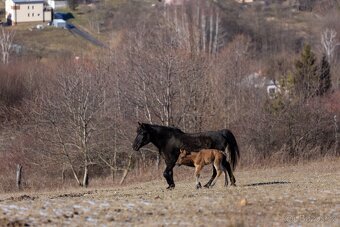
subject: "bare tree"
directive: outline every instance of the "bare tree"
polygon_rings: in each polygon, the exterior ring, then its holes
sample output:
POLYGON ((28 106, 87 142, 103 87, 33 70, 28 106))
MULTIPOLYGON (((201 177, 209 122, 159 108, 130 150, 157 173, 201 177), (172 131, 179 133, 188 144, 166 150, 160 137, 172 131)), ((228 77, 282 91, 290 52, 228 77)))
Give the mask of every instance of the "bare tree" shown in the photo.
MULTIPOLYGON (((130 32, 125 40, 129 41, 125 45, 126 59, 120 66, 125 68, 121 70, 123 80, 122 83, 130 89, 127 92, 129 102, 136 106, 136 118, 135 122, 144 120, 150 123, 159 123, 163 125, 170 126, 174 125, 178 126, 182 125, 185 129, 194 130, 198 130, 202 127, 203 117, 202 109, 207 105, 206 98, 209 93, 209 85, 205 82, 208 65, 202 56, 202 58, 192 55, 190 51, 182 48, 181 41, 176 35, 171 36, 176 33, 172 26, 167 26, 156 24, 152 25, 152 30, 147 28, 151 25, 141 24, 139 29, 134 32, 130 32)), ((157 167, 160 159, 158 152, 150 148, 146 148, 141 151, 144 162, 148 151, 150 151, 157 154, 157 167)))
POLYGON ((169 25, 174 27, 174 31, 173 36, 178 38, 178 41, 181 47, 192 53, 216 53, 220 43, 221 37, 220 11, 221 11, 217 5, 209 1, 203 0, 197 1, 189 1, 180 6, 172 5, 166 6, 165 15, 166 20, 169 25))
POLYGON ((87 187, 89 178, 89 167, 98 164, 98 152, 107 151, 111 145, 111 134, 113 131, 113 126, 109 107, 112 106, 110 98, 107 94, 109 90, 109 85, 106 73, 92 65, 80 62, 75 62, 73 66, 69 64, 63 65, 56 76, 50 82, 40 99, 36 112, 36 116, 39 122, 38 133, 40 138, 45 145, 49 145, 46 152, 51 153, 52 156, 56 156, 63 166, 65 162, 69 167, 78 185, 87 187))
POLYGON ((15 34, 15 30, 12 30, 6 29, 3 27, 1 28, 0 37, 0 42, 2 57, 2 63, 4 64, 8 64, 10 52, 12 47, 13 41, 15 34))
POLYGON ((161 28, 149 36, 139 37, 140 42, 135 40, 131 42, 138 44, 133 48, 129 50, 134 51, 129 54, 132 66, 129 75, 134 75, 136 81, 134 87, 138 95, 135 96, 139 104, 141 110, 145 111, 145 117, 150 122, 160 122, 165 125, 170 126, 174 124, 179 125, 182 121, 183 114, 195 105, 200 106, 201 103, 197 103, 198 99, 194 102, 192 98, 205 95, 207 91, 204 86, 199 88, 200 81, 205 79, 204 75, 208 67, 208 63, 205 58, 193 57, 189 50, 181 50, 179 42, 175 37, 171 39, 163 34, 169 34, 171 37, 171 26, 168 31, 161 31, 161 28))
POLYGON ((233 122, 242 117, 242 112, 245 113, 248 108, 241 107, 244 105, 249 105, 249 99, 255 96, 246 93, 247 89, 243 82, 251 73, 253 62, 250 58, 250 41, 249 37, 240 35, 235 37, 233 41, 228 44, 221 52, 215 60, 214 72, 216 76, 211 78, 213 85, 218 89, 215 89, 215 101, 220 104, 216 104, 221 112, 221 119, 224 127, 228 127, 233 122))
POLYGON ((335 52, 335 48, 340 45, 340 41, 339 43, 336 39, 337 33, 334 29, 332 29, 327 28, 322 32, 321 37, 321 43, 324 49, 325 53, 327 57, 328 62, 331 63, 333 62, 334 52, 335 52))

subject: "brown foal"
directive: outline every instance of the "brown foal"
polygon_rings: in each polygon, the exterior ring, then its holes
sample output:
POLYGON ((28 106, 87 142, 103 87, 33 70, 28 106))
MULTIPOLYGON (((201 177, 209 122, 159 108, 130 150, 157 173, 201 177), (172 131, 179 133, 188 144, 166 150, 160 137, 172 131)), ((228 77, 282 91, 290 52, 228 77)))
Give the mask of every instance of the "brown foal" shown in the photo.
POLYGON ((229 172, 230 167, 230 163, 227 163, 225 155, 220 150, 212 149, 203 149, 198 152, 189 152, 183 149, 180 149, 180 153, 179 157, 177 161, 177 165, 182 165, 193 166, 195 167, 196 187, 198 189, 202 187, 199 181, 200 173, 204 166, 212 163, 217 171, 217 174, 211 184, 210 187, 214 186, 219 176, 220 176, 223 171, 225 175, 225 186, 229 185, 228 184, 227 167, 231 179, 231 185, 235 185, 235 180, 232 172, 229 172))

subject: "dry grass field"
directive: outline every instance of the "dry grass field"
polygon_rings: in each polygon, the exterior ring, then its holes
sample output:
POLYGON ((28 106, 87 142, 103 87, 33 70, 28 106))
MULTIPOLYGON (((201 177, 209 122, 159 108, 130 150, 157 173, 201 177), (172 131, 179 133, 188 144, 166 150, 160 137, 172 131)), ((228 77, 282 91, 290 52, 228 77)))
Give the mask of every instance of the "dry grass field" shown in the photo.
POLYGON ((84 39, 73 34, 69 31, 65 29, 50 27, 52 26, 47 26, 47 23, 22 23, 24 24, 19 24, 8 29, 14 29, 15 31, 14 43, 23 46, 23 54, 31 57, 33 56, 43 58, 54 58, 60 56, 79 56, 88 55, 98 50, 98 47, 94 46, 89 42, 84 39), (41 30, 34 28, 39 24, 43 24, 45 28, 41 30))
MULTIPOLYGON (((177 180, 176 189, 171 191, 165 190, 165 181, 160 180, 144 183, 135 183, 124 187, 106 188, 93 188, 85 190, 75 190, 35 193, 31 192, 0 195, 0 226, 22 226, 26 225, 39 226, 166 226, 281 226, 340 226, 340 159, 329 161, 321 161, 291 166, 236 171, 237 187, 223 188, 222 183, 222 176, 215 188, 196 190, 194 186, 194 179, 188 176, 187 180, 177 180)), ((203 180, 208 180, 207 171, 203 180)))

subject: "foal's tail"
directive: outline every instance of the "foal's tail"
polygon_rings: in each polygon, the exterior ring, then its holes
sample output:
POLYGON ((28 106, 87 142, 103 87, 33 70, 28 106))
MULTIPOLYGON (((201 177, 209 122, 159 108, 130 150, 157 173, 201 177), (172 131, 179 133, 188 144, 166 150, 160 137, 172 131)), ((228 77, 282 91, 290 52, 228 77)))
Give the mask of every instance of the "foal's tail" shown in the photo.
POLYGON ((230 158, 232 170, 235 170, 237 164, 240 157, 240 155, 238 145, 236 141, 235 137, 231 131, 227 129, 226 128, 223 132, 223 136, 224 136, 228 144, 228 145, 226 149, 228 149, 230 156, 230 158))

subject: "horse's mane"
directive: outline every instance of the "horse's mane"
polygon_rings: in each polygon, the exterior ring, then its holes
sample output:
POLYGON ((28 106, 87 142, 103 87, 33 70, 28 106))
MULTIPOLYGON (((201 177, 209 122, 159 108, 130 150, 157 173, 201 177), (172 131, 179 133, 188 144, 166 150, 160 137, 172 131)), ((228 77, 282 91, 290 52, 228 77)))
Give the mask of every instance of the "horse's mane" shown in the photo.
POLYGON ((153 128, 158 128, 160 129, 167 130, 179 133, 185 133, 182 130, 176 127, 172 126, 165 126, 152 124, 144 123, 142 123, 148 127, 153 128))

